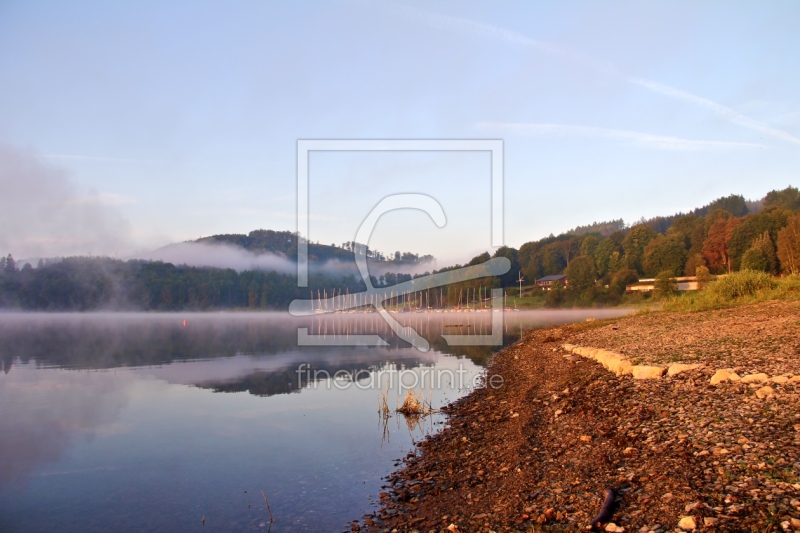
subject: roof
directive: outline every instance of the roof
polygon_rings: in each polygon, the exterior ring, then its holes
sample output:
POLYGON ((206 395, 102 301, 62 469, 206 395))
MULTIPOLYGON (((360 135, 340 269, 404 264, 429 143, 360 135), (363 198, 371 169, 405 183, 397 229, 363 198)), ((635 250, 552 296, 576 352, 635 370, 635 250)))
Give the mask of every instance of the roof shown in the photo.
POLYGON ((567 276, 563 274, 559 274, 561 275, 549 275, 536 280, 536 282, 556 281, 559 280, 566 278, 567 276))

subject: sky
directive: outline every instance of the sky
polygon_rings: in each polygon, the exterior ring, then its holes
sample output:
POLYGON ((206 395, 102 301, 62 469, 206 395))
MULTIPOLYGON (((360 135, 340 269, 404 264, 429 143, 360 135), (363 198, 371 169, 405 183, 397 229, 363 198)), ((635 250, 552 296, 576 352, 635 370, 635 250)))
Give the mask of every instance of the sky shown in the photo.
MULTIPOLYGON (((86 254, 132 257, 167 244, 219 233, 246 233, 257 228, 295 231, 298 139, 502 139, 504 151, 504 243, 513 246, 593 222, 621 218, 626 221, 689 210, 734 192, 756 200, 772 189, 800 184, 800 35, 796 30, 800 4, 789 2, 473 2, 457 1, 203 2, 22 2, 0 1, 0 252, 22 257, 86 254)), ((422 211, 394 211, 383 216, 368 244, 387 253, 399 250, 435 255, 441 262, 463 261, 482 251, 491 251, 491 158, 487 152, 313 152, 309 159, 310 240, 327 244, 349 242, 370 210, 386 195, 412 192, 428 194, 442 204, 448 223, 440 229, 422 211)))

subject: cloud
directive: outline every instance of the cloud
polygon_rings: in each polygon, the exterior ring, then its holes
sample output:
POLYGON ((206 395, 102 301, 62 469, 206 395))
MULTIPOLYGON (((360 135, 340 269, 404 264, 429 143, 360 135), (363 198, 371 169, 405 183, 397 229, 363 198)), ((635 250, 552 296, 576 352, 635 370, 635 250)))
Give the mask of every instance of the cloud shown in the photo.
POLYGON ((566 136, 592 137, 624 141, 634 146, 666 150, 697 151, 723 149, 742 149, 767 148, 766 145, 755 143, 697 140, 668 136, 657 135, 634 131, 588 126, 530 123, 486 122, 476 123, 476 128, 527 135, 566 136))
POLYGON ((663 95, 697 104, 710 110, 719 116, 733 123, 777 139, 794 144, 800 145, 800 138, 756 120, 750 118, 731 108, 691 93, 649 80, 628 76, 627 81, 663 95))
POLYGON ((628 83, 641 87, 658 94, 697 105, 710 110, 718 116, 732 123, 782 141, 800 146, 800 138, 784 131, 746 116, 729 107, 698 95, 654 81, 621 73, 615 68, 590 57, 575 53, 552 43, 534 40, 520 33, 504 28, 465 19, 441 15, 409 7, 398 7, 395 11, 420 21, 432 27, 476 35, 502 41, 510 44, 534 48, 550 54, 559 56, 606 75, 614 76, 628 83))
POLYGON ((46 164, 31 150, 19 150, 6 145, 0 145, 0 253, 12 253, 19 258, 77 254, 112 254, 116 251, 130 249, 132 245, 130 224, 115 208, 122 204, 132 202, 132 198, 105 192, 82 192, 74 184, 63 169, 46 164))

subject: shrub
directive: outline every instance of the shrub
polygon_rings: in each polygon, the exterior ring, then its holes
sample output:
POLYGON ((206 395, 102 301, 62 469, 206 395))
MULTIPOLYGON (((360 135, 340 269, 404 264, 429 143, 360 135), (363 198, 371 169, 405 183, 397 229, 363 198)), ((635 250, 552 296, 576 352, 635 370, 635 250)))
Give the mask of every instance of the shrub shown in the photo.
POLYGON ((677 293, 677 281, 674 277, 674 273, 670 270, 666 270, 661 272, 656 276, 654 284, 655 294, 658 297, 666 297, 671 296, 677 293))
POLYGON ((751 270, 743 270, 723 277, 708 285, 706 291, 723 299, 728 301, 747 296, 753 295, 759 292, 767 291, 776 287, 777 283, 768 273, 751 270))

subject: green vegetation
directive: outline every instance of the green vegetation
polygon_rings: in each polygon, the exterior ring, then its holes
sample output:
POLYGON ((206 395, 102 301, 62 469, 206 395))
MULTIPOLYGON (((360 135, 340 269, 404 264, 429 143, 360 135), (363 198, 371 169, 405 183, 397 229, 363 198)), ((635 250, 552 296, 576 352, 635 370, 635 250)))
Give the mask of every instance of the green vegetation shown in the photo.
MULTIPOLYGON (((411 307, 438 306, 489 307, 492 288, 502 287, 507 294, 517 287, 520 273, 528 284, 547 275, 566 274, 566 285, 558 285, 548 292, 535 287, 516 302, 519 307, 609 306, 650 301, 651 295, 625 293, 626 286, 644 277, 658 278, 654 299, 691 300, 675 295, 675 277, 701 275, 701 285, 720 286, 709 282, 713 275, 760 271, 763 275, 800 274, 800 191, 792 186, 780 191, 771 191, 761 201, 747 202, 737 194, 720 199, 686 214, 642 220, 629 227, 620 220, 596 223, 559 235, 525 243, 519 249, 500 247, 493 255, 481 253, 466 264, 443 268, 433 273, 451 271, 464 266, 480 265, 493 257, 507 258, 511 265, 509 272, 499 277, 488 277, 452 284, 437 290, 401 295, 396 304, 411 307)), ((76 257, 20 268, 11 255, 0 259, 0 307, 49 310, 81 310, 111 308, 157 310, 246 308, 253 309, 285 309, 294 298, 322 297, 364 291, 364 283, 354 275, 318 275, 312 278, 308 289, 298 290, 294 275, 271 272, 192 267, 155 262, 76 257)), ((418 265, 433 259, 409 253, 384 254, 350 242, 337 246, 308 242, 309 258, 319 263, 335 260, 354 267, 353 252, 364 253, 370 258, 371 268, 383 274, 371 279, 374 286, 389 287, 420 276, 398 272, 403 265, 418 265)), ((256 253, 269 252, 291 258, 296 254, 299 237, 295 233, 257 230, 247 234, 216 235, 197 242, 235 245, 256 253)), ((703 298, 711 298, 717 289, 707 290, 703 298)))
POLYGON ((664 309, 670 311, 696 311, 737 305, 777 299, 800 299, 800 275, 791 275, 784 278, 775 278, 764 272, 752 270, 742 270, 721 278, 708 284, 705 288, 696 292, 690 292, 669 298, 663 304, 664 309))

